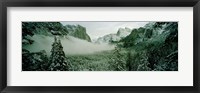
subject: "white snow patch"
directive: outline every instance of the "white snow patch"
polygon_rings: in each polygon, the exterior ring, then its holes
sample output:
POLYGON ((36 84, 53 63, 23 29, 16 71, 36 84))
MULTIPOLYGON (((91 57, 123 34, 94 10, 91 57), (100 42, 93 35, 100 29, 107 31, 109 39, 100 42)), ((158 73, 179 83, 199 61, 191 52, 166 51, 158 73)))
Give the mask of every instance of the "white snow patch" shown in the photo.
POLYGON ((127 36, 131 33, 132 30, 130 28, 124 27, 126 28, 119 28, 117 32, 118 33, 114 33, 106 35, 102 37, 100 37, 95 40, 92 41, 99 44, 106 43, 110 43, 110 41, 119 41, 123 38, 127 36))

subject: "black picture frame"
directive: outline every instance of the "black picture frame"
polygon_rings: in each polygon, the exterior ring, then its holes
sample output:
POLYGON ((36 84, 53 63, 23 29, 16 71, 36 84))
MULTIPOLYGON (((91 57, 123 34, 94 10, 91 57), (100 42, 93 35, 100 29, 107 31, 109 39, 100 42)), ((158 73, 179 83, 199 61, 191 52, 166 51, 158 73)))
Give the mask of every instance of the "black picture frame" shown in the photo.
POLYGON ((1 13, 0 20, 1 20, 0 27, 0 56, 0 89, 1 93, 55 93, 94 93, 99 92, 108 93, 112 92, 119 93, 200 93, 200 80, 199 75, 200 69, 199 58, 198 58, 200 50, 198 49, 200 42, 199 44, 200 35, 199 30, 200 32, 200 0, 98 0, 44 0, 2 0, 0 3, 0 15, 1 13), (86 7, 90 6, 91 7, 193 7, 193 24, 194 22, 193 29, 193 52, 194 56, 193 57, 193 71, 194 75, 193 77, 194 79, 193 84, 195 85, 190 87, 186 86, 185 87, 179 86, 141 86, 143 87, 137 86, 100 86, 79 86, 75 87, 71 86, 66 87, 50 86, 52 87, 46 86, 38 86, 34 87, 28 86, 7 86, 7 31, 7 7, 69 7, 67 6, 74 7, 86 7))

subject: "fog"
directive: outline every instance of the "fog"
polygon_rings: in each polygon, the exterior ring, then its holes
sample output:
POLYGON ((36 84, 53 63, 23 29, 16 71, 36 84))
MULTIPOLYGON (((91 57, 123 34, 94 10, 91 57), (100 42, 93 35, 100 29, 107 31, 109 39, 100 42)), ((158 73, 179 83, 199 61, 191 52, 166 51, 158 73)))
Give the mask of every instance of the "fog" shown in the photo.
MULTIPOLYGON (((114 45, 102 44, 97 44, 89 42, 85 40, 83 40, 70 36, 65 36, 67 37, 60 38, 63 48, 63 52, 64 51, 66 55, 74 55, 87 54, 91 54, 97 52, 103 51, 110 50, 114 49, 115 46, 114 45)), ((32 45, 23 45, 23 49, 24 48, 30 51, 31 52, 38 52, 42 50, 45 50, 47 53, 49 57, 50 53, 51 50, 52 46, 52 45, 54 41, 54 37, 47 36, 41 35, 35 35, 31 38, 35 41, 34 42, 32 45)))

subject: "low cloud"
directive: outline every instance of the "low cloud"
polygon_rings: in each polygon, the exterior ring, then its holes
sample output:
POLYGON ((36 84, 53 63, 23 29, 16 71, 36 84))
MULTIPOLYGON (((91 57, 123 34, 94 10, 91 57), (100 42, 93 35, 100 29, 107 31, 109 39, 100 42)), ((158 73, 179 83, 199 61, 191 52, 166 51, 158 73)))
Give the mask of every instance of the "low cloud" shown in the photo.
MULTIPOLYGON (((74 55, 87 54, 91 54, 97 52, 110 50, 114 49, 115 46, 114 45, 102 44, 97 44, 89 42, 85 40, 80 40, 82 39, 75 38, 71 36, 67 36, 63 38, 60 38, 63 48, 63 52, 64 51, 66 55, 74 55)), ((46 51, 48 55, 50 55, 51 47, 52 49, 52 44, 54 41, 54 37, 39 35, 35 35, 31 38, 35 41, 34 42, 32 45, 23 45, 23 49, 24 48, 32 52, 37 52, 41 50, 45 50, 46 51)))

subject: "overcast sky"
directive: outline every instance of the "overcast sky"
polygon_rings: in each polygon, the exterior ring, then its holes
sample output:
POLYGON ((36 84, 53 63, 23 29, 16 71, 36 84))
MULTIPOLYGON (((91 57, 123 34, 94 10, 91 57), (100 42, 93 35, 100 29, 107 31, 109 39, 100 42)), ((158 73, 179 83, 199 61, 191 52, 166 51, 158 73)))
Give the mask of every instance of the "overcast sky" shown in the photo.
POLYGON ((88 35, 89 35, 91 39, 95 39, 99 37, 101 37, 108 34, 113 33, 117 33, 117 32, 119 28, 123 28, 127 27, 131 29, 136 28, 142 27, 143 26, 149 22, 60 22, 64 25, 78 25, 78 24, 82 26, 86 27, 86 31, 88 35))

